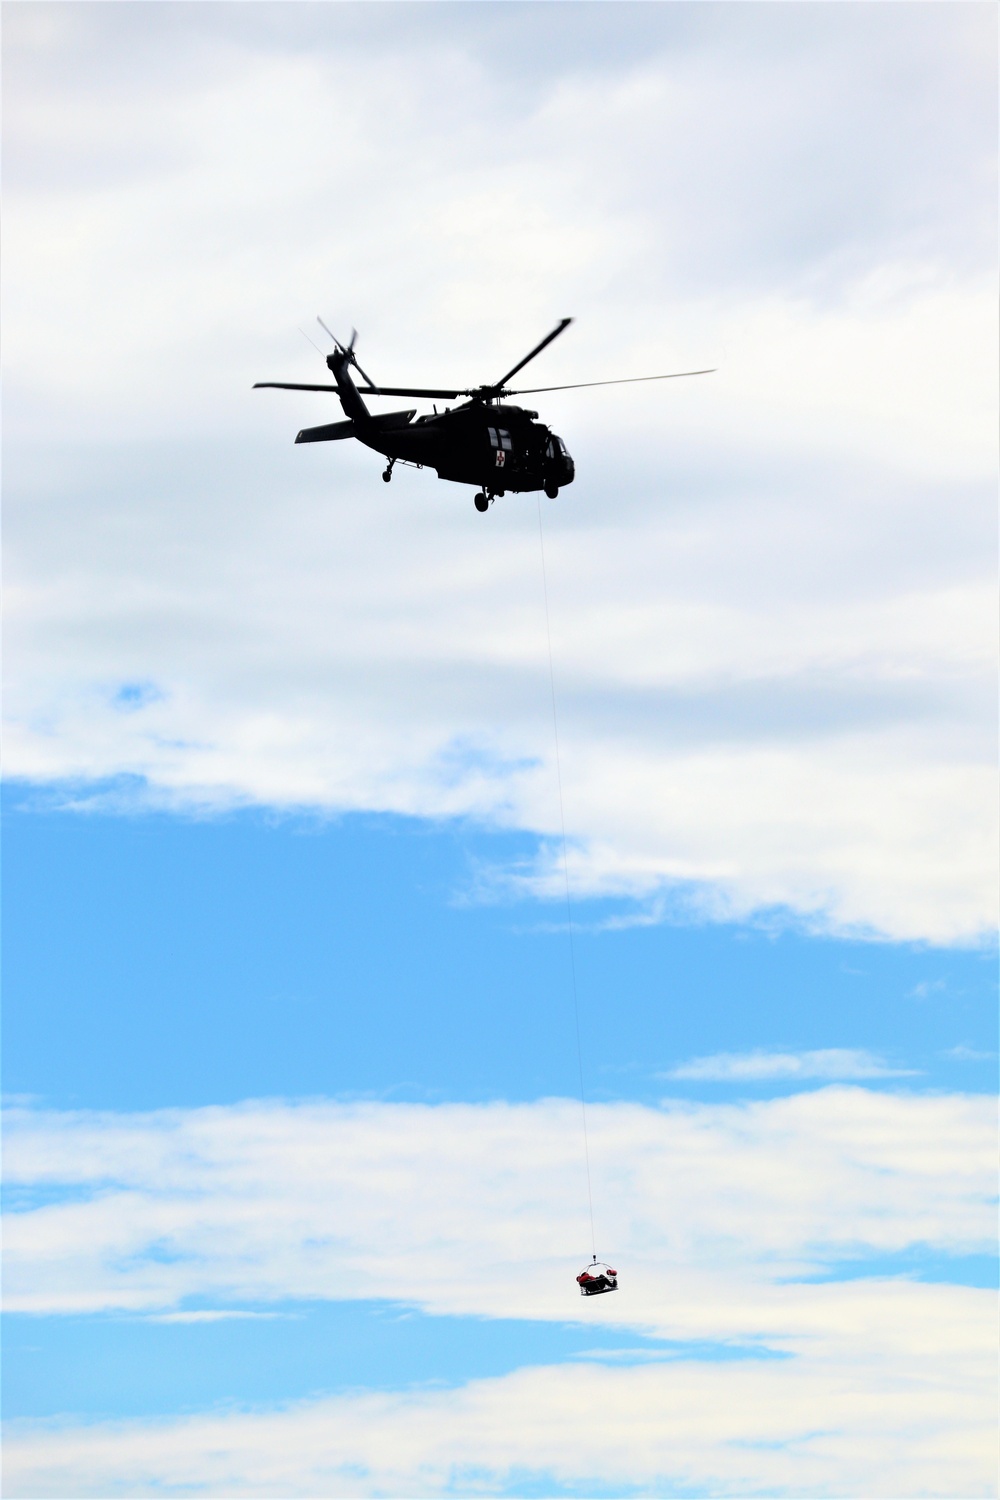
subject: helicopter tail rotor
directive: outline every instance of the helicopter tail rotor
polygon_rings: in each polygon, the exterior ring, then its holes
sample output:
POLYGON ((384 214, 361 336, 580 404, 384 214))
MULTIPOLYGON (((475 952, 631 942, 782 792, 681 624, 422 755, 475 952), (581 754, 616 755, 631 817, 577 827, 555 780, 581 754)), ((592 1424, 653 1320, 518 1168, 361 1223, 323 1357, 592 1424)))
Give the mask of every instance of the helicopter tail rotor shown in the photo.
POLYGON ((349 354, 353 349, 354 338, 356 338, 356 331, 352 331, 352 339, 351 344, 347 349, 332 332, 319 315, 316 320, 318 324, 328 336, 334 344, 338 350, 345 354, 349 354))
POLYGON ((318 315, 317 322, 332 340, 336 347, 358 371, 372 391, 378 391, 376 384, 360 365, 354 352, 355 343, 358 335, 357 330, 352 328, 350 342, 345 347, 318 315))

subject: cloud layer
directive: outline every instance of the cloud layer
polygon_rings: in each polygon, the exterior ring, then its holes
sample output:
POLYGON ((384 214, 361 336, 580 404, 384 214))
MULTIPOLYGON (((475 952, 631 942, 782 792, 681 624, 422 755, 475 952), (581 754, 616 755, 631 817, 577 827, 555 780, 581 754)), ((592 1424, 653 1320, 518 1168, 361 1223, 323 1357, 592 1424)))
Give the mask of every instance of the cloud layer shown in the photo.
POLYGON ((8 1201, 24 1205, 8 1217, 6 1287, 10 1306, 45 1312, 109 1308, 158 1311, 195 1297, 222 1312, 300 1297, 390 1297, 432 1313, 595 1321, 674 1339, 757 1345, 760 1357, 735 1361, 685 1358, 635 1367, 530 1368, 452 1389, 336 1397, 276 1410, 216 1413, 155 1423, 12 1425, 4 1450, 8 1493, 106 1495, 186 1490, 208 1494, 430 1494, 586 1485, 739 1494, 988 1494, 991 1486, 995 1296, 989 1291, 901 1279, 799 1280, 836 1273, 840 1257, 879 1257, 911 1246, 946 1254, 990 1249, 994 1235, 993 1108, 985 1098, 888 1096, 842 1086, 761 1104, 596 1107, 590 1130, 602 1250, 614 1254, 622 1279, 618 1295, 581 1303, 571 1276, 587 1254, 578 1104, 556 1100, 521 1106, 420 1106, 267 1103, 130 1116, 13 1112, 6 1131, 8 1201))
MULTIPOLYGON (((514 1261, 522 1272, 504 1294, 504 1316, 566 1317, 576 1310, 576 1287, 566 1269, 588 1249, 580 1105, 557 1099, 530 1105, 251 1104, 139 1115, 9 1113, 4 1164, 11 1193, 24 1193, 25 1208, 8 1218, 5 1287, 12 1311, 168 1310, 187 1299, 388 1298, 409 1301, 429 1312, 493 1315, 496 1286, 514 1261)), ((779 1283, 836 1269, 839 1260, 924 1246, 946 1253, 986 1252, 993 1243, 992 1106, 988 1098, 891 1096, 845 1086, 746 1105, 601 1105, 589 1110, 599 1253, 628 1264, 627 1286, 600 1315, 680 1338, 755 1336, 772 1329, 784 1297, 822 1325, 829 1288, 779 1290, 779 1283)))
MULTIPOLYGON (((23 1496, 192 1494, 329 1496, 557 1492, 582 1486, 590 1493, 987 1496, 994 1493, 993 1363, 975 1323, 973 1299, 935 1288, 921 1306, 894 1304, 899 1320, 917 1314, 935 1346, 900 1359, 895 1351, 856 1360, 847 1344, 813 1361, 699 1364, 686 1361, 628 1370, 587 1366, 531 1369, 453 1390, 340 1397, 278 1411, 221 1414, 164 1422, 12 1431, 4 1447, 6 1492, 23 1496)), ((877 1303, 864 1309, 878 1323, 877 1303)))
MULTIPOLYGON (((471 816, 553 838, 557 825, 535 502, 512 497, 480 519, 463 492, 404 470, 385 490, 370 454, 292 448, 294 431, 326 410, 325 398, 248 390, 253 378, 315 379, 319 360, 294 329, 319 309, 339 328, 360 325, 365 362, 380 379, 478 380, 504 368, 567 311, 579 322, 535 367, 541 383, 720 364, 706 380, 546 397, 545 415, 575 451, 579 481, 546 509, 553 637, 574 879, 580 893, 612 891, 732 917, 785 907, 819 927, 943 941, 971 939, 993 924, 995 802, 993 685, 995 328, 991 10, 985 7, 715 12, 712 25, 692 7, 401 7, 357 7, 120 10, 18 6, 7 24, 5 292, 8 771, 39 781, 141 776, 157 799, 186 808, 242 803, 471 816)), ((535 888, 553 888, 544 848, 535 888)))
POLYGON ((673 1079, 716 1081, 752 1081, 809 1079, 844 1080, 913 1075, 911 1070, 893 1068, 872 1053, 862 1049, 820 1049, 795 1053, 757 1051, 743 1054, 718 1054, 693 1059, 672 1069, 666 1076, 673 1079))

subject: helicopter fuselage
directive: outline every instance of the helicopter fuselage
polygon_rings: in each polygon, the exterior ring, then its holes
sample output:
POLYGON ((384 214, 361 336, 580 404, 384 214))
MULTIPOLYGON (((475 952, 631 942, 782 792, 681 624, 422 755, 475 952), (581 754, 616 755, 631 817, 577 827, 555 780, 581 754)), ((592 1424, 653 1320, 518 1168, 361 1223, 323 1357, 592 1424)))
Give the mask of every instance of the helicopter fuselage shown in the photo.
POLYGON ((458 407, 416 419, 405 427, 384 428, 353 419, 357 438, 365 444, 392 459, 434 469, 441 479, 476 486, 490 493, 557 489, 574 481, 574 464, 561 439, 537 420, 537 414, 515 406, 494 404, 473 400, 458 407))

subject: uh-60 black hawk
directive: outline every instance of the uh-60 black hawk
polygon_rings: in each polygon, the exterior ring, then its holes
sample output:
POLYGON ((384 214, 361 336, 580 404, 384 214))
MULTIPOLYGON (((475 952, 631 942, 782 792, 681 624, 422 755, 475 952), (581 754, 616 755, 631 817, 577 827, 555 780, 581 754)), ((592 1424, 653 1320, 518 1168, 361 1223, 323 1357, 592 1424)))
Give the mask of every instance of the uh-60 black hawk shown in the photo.
POLYGON ((713 372, 704 370, 515 390, 506 384, 573 322, 567 317, 497 382, 464 390, 377 385, 362 369, 354 352, 356 330, 346 347, 317 319, 337 347, 325 360, 337 384, 323 385, 282 382, 257 382, 254 388, 336 392, 347 420, 305 429, 296 434, 296 444, 354 438, 388 458, 382 477, 388 483, 396 462, 435 469, 440 479, 476 486, 475 506, 481 513, 507 491, 522 492, 544 491, 551 499, 575 478, 575 466, 563 440, 538 420, 538 412, 507 403, 507 398, 544 392, 656 380, 713 372), (469 397, 461 406, 416 418, 416 409, 379 414, 368 411, 361 395, 413 397, 440 400, 469 397), (355 386, 350 369, 355 368, 366 384, 355 386))

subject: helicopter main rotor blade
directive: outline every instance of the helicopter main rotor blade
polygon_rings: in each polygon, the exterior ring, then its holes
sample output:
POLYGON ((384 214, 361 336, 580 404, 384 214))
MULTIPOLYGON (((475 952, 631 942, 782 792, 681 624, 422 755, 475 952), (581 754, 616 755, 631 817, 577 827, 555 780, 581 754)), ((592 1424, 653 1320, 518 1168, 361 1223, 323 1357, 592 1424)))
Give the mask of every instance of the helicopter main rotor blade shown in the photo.
POLYGON ((638 383, 673 378, 681 378, 716 372, 718 367, 708 369, 683 372, 676 372, 646 377, 638 377, 577 383, 539 388, 529 388, 507 392, 508 395, 521 395, 626 383, 638 383))
POLYGON ((564 318, 546 337, 498 381, 485 389, 501 390, 509 379, 534 358, 569 326, 573 318, 564 318))
POLYGON ((337 393, 338 387, 334 385, 307 384, 279 382, 256 382, 252 388, 274 388, 294 390, 329 392, 337 393))
POLYGON ((462 395, 470 395, 472 392, 447 389, 388 387, 376 386, 370 382, 368 387, 357 387, 362 394, 372 394, 447 399, 452 399, 462 395))
MULTIPOLYGON (((383 388, 370 384, 356 386, 357 391, 361 394, 376 395, 393 395, 406 394, 432 397, 449 398, 468 393, 451 391, 422 390, 414 391, 408 388, 383 388)), ((335 385, 280 382, 255 382, 252 388, 272 388, 307 391, 338 393, 339 387, 335 385)))

